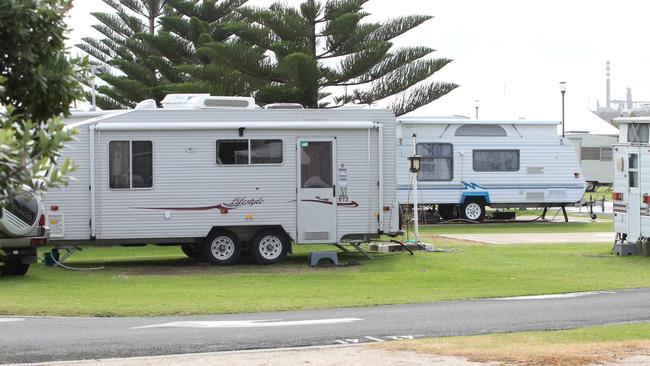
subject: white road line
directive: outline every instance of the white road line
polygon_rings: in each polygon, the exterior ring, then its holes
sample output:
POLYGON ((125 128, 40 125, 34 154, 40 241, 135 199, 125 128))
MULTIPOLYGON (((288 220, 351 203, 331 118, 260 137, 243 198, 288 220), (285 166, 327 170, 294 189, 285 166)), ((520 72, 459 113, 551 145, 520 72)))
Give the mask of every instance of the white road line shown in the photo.
POLYGON ((509 297, 501 298, 494 298, 490 300, 497 300, 501 301, 508 300, 537 300, 556 299, 575 298, 579 297, 595 295, 604 294, 611 294, 616 293, 611 291, 593 291, 589 292, 566 293, 560 294, 539 295, 527 296, 509 297))
POLYGON ((23 321, 26 319, 22 318, 0 318, 0 323, 7 322, 16 322, 23 321))
POLYGON ((364 336, 364 338, 377 342, 384 342, 384 340, 377 338, 369 336, 364 336))
POLYGON ((332 319, 298 320, 291 321, 271 320, 252 320, 230 321, 181 321, 156 324, 130 328, 133 329, 164 328, 244 328, 267 327, 294 326, 320 325, 349 323, 364 320, 358 318, 336 318, 332 319))

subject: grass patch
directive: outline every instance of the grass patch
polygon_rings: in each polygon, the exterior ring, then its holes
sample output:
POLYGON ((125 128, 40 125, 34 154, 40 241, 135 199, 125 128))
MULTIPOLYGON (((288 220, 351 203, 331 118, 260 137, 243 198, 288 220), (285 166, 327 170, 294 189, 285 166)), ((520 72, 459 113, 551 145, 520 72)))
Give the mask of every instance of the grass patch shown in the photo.
POLYGON ((102 271, 73 271, 34 265, 25 278, 0 278, 0 313, 23 315, 72 315, 115 316, 232 313, 425 302, 443 300, 644 287, 650 287, 650 278, 647 274, 650 264, 646 257, 617 257, 610 254, 611 244, 522 245, 506 246, 453 244, 461 250, 454 253, 431 253, 376 255, 374 260, 367 260, 357 254, 341 254, 340 262, 362 265, 322 268, 307 267, 307 254, 312 250, 323 250, 317 246, 301 246, 282 264, 270 266, 258 266, 249 261, 238 265, 224 267, 212 266, 185 258, 178 247, 104 248, 89 247, 66 263, 80 267, 106 266, 102 271))
POLYGON ((472 361, 481 362, 493 361, 530 366, 549 365, 575 366, 611 362, 637 355, 650 353, 650 323, 639 323, 635 324, 610 325, 558 331, 506 333, 488 335, 426 339, 375 344, 370 347, 393 351, 412 351, 429 354, 465 357, 472 361))
POLYGON ((583 196, 583 198, 587 201, 591 199, 595 200, 599 200, 603 198, 604 197, 606 201, 612 201, 612 188, 608 187, 599 187, 593 192, 586 192, 583 196))

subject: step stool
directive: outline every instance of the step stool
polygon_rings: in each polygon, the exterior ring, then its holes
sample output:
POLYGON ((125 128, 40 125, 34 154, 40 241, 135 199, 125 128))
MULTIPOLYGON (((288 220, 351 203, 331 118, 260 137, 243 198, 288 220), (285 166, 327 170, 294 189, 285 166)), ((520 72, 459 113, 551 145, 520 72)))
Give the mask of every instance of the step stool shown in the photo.
POLYGON ((308 261, 310 266, 317 266, 319 262, 323 259, 329 259, 335 266, 339 265, 338 259, 338 255, 336 251, 322 251, 318 252, 311 252, 308 256, 308 261))

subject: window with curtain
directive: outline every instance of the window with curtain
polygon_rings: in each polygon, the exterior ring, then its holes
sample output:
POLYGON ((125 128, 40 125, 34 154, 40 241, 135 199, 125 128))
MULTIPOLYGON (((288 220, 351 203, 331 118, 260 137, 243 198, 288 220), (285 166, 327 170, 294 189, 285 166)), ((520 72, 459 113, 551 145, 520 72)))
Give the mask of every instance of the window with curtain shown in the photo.
POLYGON ((520 165, 519 156, 520 154, 519 150, 473 150, 473 170, 479 172, 495 172, 518 171, 520 165))
POLYGON ((153 186, 153 170, 152 141, 111 141, 109 144, 109 187, 113 189, 150 188, 153 186))
POLYGON ((421 156, 421 168, 418 174, 418 181, 449 181, 453 179, 453 148, 452 144, 444 143, 418 143, 416 146, 416 153, 421 156))

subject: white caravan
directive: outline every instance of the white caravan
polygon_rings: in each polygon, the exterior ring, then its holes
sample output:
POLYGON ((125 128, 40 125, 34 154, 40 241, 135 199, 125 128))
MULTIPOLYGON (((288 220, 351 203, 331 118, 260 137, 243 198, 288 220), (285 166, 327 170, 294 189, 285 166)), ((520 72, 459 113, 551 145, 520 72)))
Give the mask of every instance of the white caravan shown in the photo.
POLYGON ((611 186, 613 182, 612 151, 612 146, 618 142, 618 135, 582 133, 569 133, 567 136, 573 144, 581 164, 582 170, 586 184, 586 191, 592 192, 600 186, 611 186))
POLYGON ((445 220, 460 218, 481 222, 485 216, 485 207, 547 207, 571 205, 581 200, 585 190, 585 182, 572 144, 566 139, 562 140, 556 133, 558 122, 510 121, 488 121, 461 119, 415 118, 400 118, 397 123, 397 140, 398 202, 403 205, 410 205, 414 201, 407 158, 413 154, 413 134, 416 140, 417 154, 421 156, 421 169, 418 175, 418 202, 425 205, 437 205, 439 215, 445 220))
POLYGON ((613 146, 614 170, 613 199, 614 226, 616 233, 616 239, 615 251, 621 255, 634 254, 634 247, 626 244, 649 241, 650 235, 650 152, 649 135, 650 117, 623 117, 614 119, 614 123, 619 126, 619 143, 613 146))
POLYGON ((51 229, 50 242, 58 247, 88 244, 180 244, 189 256, 206 256, 212 263, 225 264, 234 263, 242 248, 248 248, 259 263, 273 263, 281 260, 290 249, 290 243, 339 243, 343 241, 360 241, 385 233, 396 233, 398 229, 398 206, 396 201, 395 146, 395 118, 388 110, 336 110, 258 109, 251 98, 198 96, 190 99, 184 108, 145 108, 123 111, 68 125, 79 132, 75 141, 65 147, 62 156, 73 158, 78 166, 69 185, 47 192, 44 203, 51 229))

